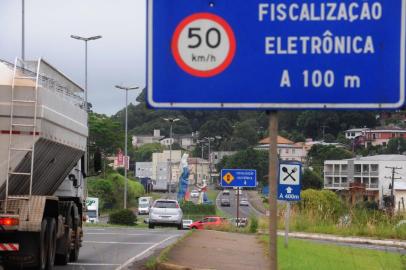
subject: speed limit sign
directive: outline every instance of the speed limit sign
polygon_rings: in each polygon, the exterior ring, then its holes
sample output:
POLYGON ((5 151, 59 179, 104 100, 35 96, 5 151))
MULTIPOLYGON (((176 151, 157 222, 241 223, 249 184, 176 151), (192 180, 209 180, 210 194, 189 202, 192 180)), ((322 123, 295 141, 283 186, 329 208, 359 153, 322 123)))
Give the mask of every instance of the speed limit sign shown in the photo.
POLYGON ((175 60, 179 67, 184 71, 193 76, 200 77, 211 77, 221 73, 231 64, 236 50, 236 43, 233 31, 229 24, 222 18, 216 15, 209 13, 196 13, 185 18, 177 27, 173 35, 172 42, 172 53, 175 60))

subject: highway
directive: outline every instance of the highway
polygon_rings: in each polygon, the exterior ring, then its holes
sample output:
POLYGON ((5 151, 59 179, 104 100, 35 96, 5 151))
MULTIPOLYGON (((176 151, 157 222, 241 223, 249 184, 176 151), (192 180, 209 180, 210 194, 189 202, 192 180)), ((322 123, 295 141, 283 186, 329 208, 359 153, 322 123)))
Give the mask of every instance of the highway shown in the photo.
POLYGON ((86 270, 86 269, 93 270, 99 269, 106 270, 112 270, 127 269, 135 262, 143 259, 151 255, 154 250, 163 248, 174 242, 187 231, 179 231, 175 229, 167 228, 157 229, 153 230, 111 227, 102 228, 98 227, 86 227, 84 230, 84 239, 83 246, 80 250, 79 260, 75 263, 71 263, 66 266, 56 266, 55 269, 62 270, 71 270, 75 269, 86 270))
MULTIPOLYGON (((217 197, 216 202, 217 207, 228 214, 233 217, 236 217, 237 211, 237 195, 236 195, 234 190, 230 190, 230 195, 226 195, 230 200, 230 207, 227 207, 221 206, 220 201, 223 196, 221 191, 217 197)), ((240 206, 239 209, 239 216, 242 217, 249 217, 252 215, 258 216, 262 216, 262 214, 256 210, 249 204, 249 206, 240 206)), ((244 199, 248 200, 246 191, 243 190, 242 196, 241 194, 240 197, 240 202, 243 198, 244 199)))

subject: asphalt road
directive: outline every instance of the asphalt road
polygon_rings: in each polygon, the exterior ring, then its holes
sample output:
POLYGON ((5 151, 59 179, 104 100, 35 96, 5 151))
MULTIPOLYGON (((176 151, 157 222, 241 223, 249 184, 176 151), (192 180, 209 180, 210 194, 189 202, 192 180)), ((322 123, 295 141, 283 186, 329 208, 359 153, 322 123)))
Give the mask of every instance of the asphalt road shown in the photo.
MULTIPOLYGON (((216 202, 217 207, 220 208, 220 209, 233 217, 236 217, 237 213, 237 195, 236 195, 234 190, 230 190, 230 195, 226 195, 230 200, 230 207, 221 206, 220 201, 223 196, 221 191, 217 197, 216 202)), ((249 206, 240 206, 239 209, 239 217, 249 217, 252 215, 258 216, 262 216, 262 214, 260 213, 249 204, 249 206)), ((247 193, 243 189, 242 195, 240 195, 240 202, 242 198, 243 199, 248 200, 247 193)))
POLYGON ((154 250, 166 247, 177 240, 181 236, 186 232, 170 228, 157 229, 153 230, 145 229, 119 228, 109 227, 103 228, 93 227, 87 227, 84 231, 84 239, 83 246, 80 250, 79 260, 75 263, 71 263, 66 266, 56 266, 55 269, 62 270, 68 270, 78 269, 82 270, 89 269, 94 270, 99 269, 103 270, 112 269, 126 269, 134 262, 145 258, 152 254, 154 250))

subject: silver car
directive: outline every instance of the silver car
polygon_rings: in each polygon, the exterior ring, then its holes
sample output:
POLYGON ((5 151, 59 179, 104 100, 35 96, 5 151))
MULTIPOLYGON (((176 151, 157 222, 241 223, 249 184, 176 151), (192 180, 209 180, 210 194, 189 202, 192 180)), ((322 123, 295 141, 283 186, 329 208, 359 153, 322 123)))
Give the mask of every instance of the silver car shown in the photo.
POLYGON ((155 201, 153 205, 150 209, 149 216, 149 228, 152 229, 156 226, 175 226, 179 229, 182 229, 182 223, 183 213, 177 201, 175 200, 160 199, 155 201))

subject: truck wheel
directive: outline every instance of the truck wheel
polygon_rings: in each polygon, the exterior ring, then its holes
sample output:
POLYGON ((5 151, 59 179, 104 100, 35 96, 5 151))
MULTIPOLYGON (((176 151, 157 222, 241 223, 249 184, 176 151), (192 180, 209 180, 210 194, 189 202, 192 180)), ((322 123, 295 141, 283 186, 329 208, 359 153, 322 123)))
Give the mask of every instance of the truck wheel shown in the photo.
POLYGON ((48 250, 48 244, 46 234, 47 236, 47 220, 45 219, 43 219, 41 225, 41 230, 39 240, 39 254, 38 258, 39 258, 37 270, 44 270, 46 269, 48 250))
POLYGON ((46 269, 48 270, 52 270, 54 265, 56 249, 56 223, 54 218, 47 218, 47 224, 46 241, 48 244, 47 264, 46 269))
POLYGON ((55 262, 58 265, 67 265, 70 259, 71 245, 73 233, 73 224, 72 217, 70 209, 65 213, 66 217, 66 224, 65 235, 59 239, 57 241, 59 247, 59 245, 63 246, 59 249, 59 252, 60 252, 62 248, 62 253, 56 253, 55 262))
POLYGON ((73 223, 73 234, 74 236, 72 249, 70 252, 70 262, 74 262, 78 260, 79 255, 80 243, 80 233, 81 231, 80 222, 77 217, 79 217, 78 210, 77 206, 75 204, 72 208, 73 212, 73 218, 74 216, 73 223))

